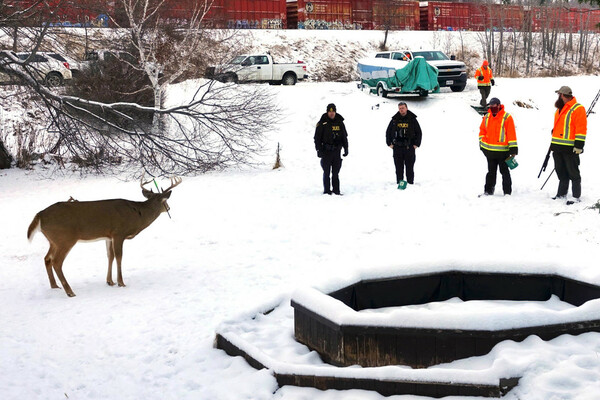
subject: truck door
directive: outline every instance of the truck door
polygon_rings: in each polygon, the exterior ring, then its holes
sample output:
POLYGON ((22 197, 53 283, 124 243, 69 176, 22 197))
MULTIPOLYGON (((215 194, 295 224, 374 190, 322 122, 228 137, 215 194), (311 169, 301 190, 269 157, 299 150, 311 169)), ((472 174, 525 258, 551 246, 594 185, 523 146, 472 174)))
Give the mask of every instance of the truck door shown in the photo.
POLYGON ((256 56, 248 56, 241 64, 241 70, 237 71, 238 79, 241 81, 250 81, 259 79, 257 74, 258 70, 255 64, 256 60, 256 56))
POLYGON ((269 81, 273 79, 273 66, 270 62, 269 58, 265 54, 260 56, 256 56, 256 64, 257 68, 258 80, 263 81, 269 81))

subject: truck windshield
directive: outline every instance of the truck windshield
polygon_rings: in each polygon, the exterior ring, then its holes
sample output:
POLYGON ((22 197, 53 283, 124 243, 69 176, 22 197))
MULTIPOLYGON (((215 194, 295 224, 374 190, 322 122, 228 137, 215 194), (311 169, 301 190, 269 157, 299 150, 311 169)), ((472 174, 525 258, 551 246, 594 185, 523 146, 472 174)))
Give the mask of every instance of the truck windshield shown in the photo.
POLYGON ((415 51, 417 52, 413 52, 414 57, 422 56, 425 60, 429 61, 448 60, 450 59, 442 52, 440 51, 415 51))
POLYGON ((243 60, 247 58, 247 56, 237 56, 229 63, 235 65, 241 64, 243 60))

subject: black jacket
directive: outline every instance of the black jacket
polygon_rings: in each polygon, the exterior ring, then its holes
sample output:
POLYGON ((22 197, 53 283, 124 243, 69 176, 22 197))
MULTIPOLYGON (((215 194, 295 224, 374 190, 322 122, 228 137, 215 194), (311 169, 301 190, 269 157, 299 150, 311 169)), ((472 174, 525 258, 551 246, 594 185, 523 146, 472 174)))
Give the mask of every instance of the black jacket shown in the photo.
POLYGON ((315 147, 318 153, 333 151, 335 149, 339 149, 343 147, 346 153, 348 150, 347 132, 344 123, 343 124, 344 119, 340 114, 336 114, 332 121, 325 112, 317 124, 314 137, 315 147))
POLYGON ((415 145, 420 148, 422 136, 422 132, 419 124, 417 120, 417 116, 409 110, 404 117, 398 112, 393 116, 386 131, 386 142, 389 147, 391 144, 409 147, 415 145))

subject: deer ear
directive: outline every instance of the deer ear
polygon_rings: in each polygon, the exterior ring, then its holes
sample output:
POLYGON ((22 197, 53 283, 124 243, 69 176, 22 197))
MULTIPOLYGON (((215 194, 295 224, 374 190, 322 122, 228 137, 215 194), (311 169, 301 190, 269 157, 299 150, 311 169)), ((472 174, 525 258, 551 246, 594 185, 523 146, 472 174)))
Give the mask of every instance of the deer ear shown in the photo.
POLYGON ((145 198, 149 199, 155 194, 150 190, 142 189, 142 194, 145 198))

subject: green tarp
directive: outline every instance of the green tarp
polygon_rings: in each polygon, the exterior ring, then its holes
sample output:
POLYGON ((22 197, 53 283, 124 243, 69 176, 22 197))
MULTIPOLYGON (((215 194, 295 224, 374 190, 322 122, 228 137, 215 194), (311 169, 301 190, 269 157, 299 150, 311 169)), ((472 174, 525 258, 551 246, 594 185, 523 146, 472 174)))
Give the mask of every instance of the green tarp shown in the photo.
POLYGON ((427 63, 425 59, 421 57, 417 57, 401 69, 397 69, 392 76, 385 71, 391 68, 362 66, 359 63, 359 68, 372 69, 369 74, 371 79, 363 79, 362 82, 370 87, 375 88, 379 82, 385 82, 388 89, 400 87, 402 93, 413 93, 421 90, 439 92, 438 79, 438 72, 436 68, 427 63))
POLYGON ((427 63, 425 59, 421 57, 417 57, 405 67, 396 71, 395 76, 390 78, 394 87, 401 86, 401 92, 403 93, 412 92, 420 90, 435 91, 439 91, 438 80, 438 72, 436 68, 427 63))

